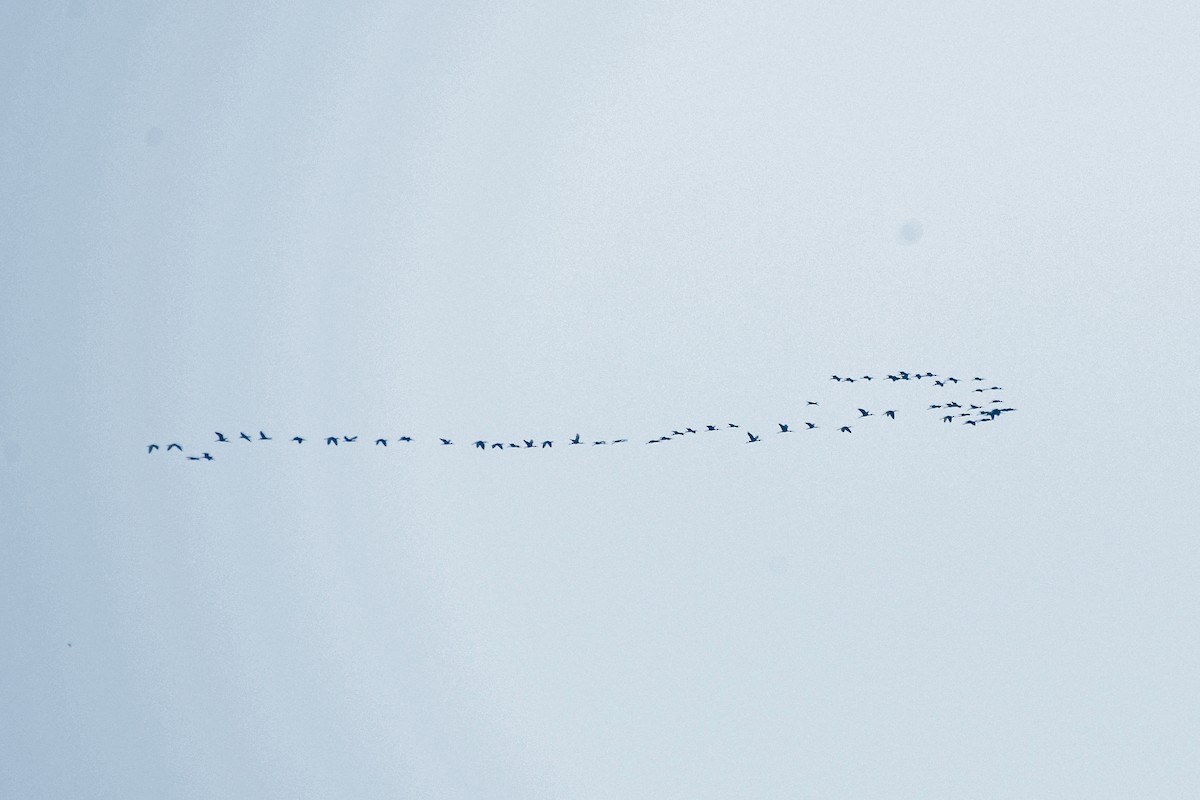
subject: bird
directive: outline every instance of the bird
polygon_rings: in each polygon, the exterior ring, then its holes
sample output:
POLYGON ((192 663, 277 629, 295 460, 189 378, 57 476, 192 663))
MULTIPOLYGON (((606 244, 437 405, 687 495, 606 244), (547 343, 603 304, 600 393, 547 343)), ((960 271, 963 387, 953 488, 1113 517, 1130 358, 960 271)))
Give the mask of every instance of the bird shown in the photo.
POLYGON ((897 374, 899 374, 902 380, 909 380, 909 373, 902 371, 901 371, 897 374))
POLYGON ((943 417, 943 421, 947 423, 952 422, 953 418, 954 418, 953 415, 948 415, 943 417))
POLYGON ((981 388, 980 389, 976 389, 973 391, 978 392, 984 392, 985 390, 981 388))
POLYGON ((989 390, 1002 390, 1002 387, 995 386, 993 386, 989 388, 991 389, 989 390))
POLYGON ((869 375, 865 375, 861 378, 864 380, 869 380, 867 381, 873 380, 873 377, 869 375))
POLYGON ((442 445, 451 445, 454 443, 449 439, 439 437, 442 445))
POLYGON ((791 432, 788 424, 778 423, 780 430, 779 432, 782 433, 791 432))
POLYGON ((805 422, 805 424, 810 430, 819 427, 815 424, 810 422, 805 422))
POLYGON ((541 443, 541 447, 544 448, 548 447, 552 447, 554 441, 550 440, 546 440, 541 443))
POLYGON ((406 436, 400 436, 402 437, 398 437, 398 441, 407 442, 411 442, 414 440, 410 437, 406 436))
POLYGON ((268 437, 264 432, 260 430, 259 435, 259 440, 271 440, 272 438, 273 437, 268 437))
POLYGON ((182 451, 181 445, 177 443, 170 443, 166 448, 167 452, 173 449, 177 450, 182 451))
POLYGON ((839 376, 835 375, 831 375, 831 380, 838 381, 840 382, 842 380, 839 376))
POLYGON ((605 445, 608 443, 605 441, 594 441, 592 446, 601 445, 605 445))
POLYGON ((213 458, 209 453, 205 452, 201 454, 204 460, 209 460, 209 461, 213 460, 213 458))
POLYGON ((872 414, 868 410, 861 408, 857 409, 863 417, 871 416, 872 414))
POLYGON ((299 443, 303 443, 305 440, 302 436, 297 436, 292 438, 292 442, 293 441, 299 444, 299 443))
POLYGON ((695 430, 689 427, 685 428, 685 432, 695 434, 696 432, 695 430))
POLYGON ((961 405, 956 402, 946 403, 946 408, 961 408, 961 405))
POLYGON ((819 404, 818 402, 814 401, 806 401, 807 405, 818 406, 819 404))
POLYGON ((215 432, 217 438, 216 442, 230 442, 221 432, 215 432))
POLYGON ((253 441, 252 437, 251 437, 247 434, 243 432, 242 434, 241 432, 239 438, 241 438, 247 441, 253 441))
POLYGON ((380 438, 375 440, 375 445, 377 446, 381 445, 387 447, 388 443, 387 439, 380 438))
POLYGON ((728 423, 728 427, 731 428, 738 428, 741 426, 732 423, 728 423))
POLYGON ((887 416, 891 418, 891 419, 895 419, 896 410, 888 410, 884 412, 886 417, 887 416))
POLYGON ((187 459, 190 460, 197 461, 201 460, 200 457, 192 456, 187 456, 187 459))
POLYGON ((570 444, 575 445, 581 444, 580 438, 580 434, 577 433, 574 438, 570 440, 570 444))
POLYGON ((682 436, 686 435, 685 434, 676 430, 673 430, 671 435, 682 436))
POLYGON ((524 443, 526 448, 531 448, 535 447, 535 442, 532 440, 523 440, 524 443))
POLYGON ((474 441, 474 446, 480 449, 486 449, 486 442, 482 440, 474 441))
POLYGON ((326 441, 327 445, 338 445, 338 437, 334 436, 329 436, 331 437, 326 437, 326 441))
POLYGON ((964 424, 972 425, 972 426, 976 425, 976 420, 966 420, 964 424))
POLYGON ((341 438, 346 442, 356 442, 358 437, 359 436, 345 436, 345 435, 341 438))
POLYGON ((748 432, 749 439, 747 443, 752 443, 760 441, 760 437, 756 436, 753 434, 748 432))
POLYGON ((491 445, 492 449, 503 449, 505 445, 502 443, 494 443, 491 445))
POLYGON ((943 381, 933 381, 936 386, 944 387, 945 386, 945 382, 943 381))
POLYGON ((148 445, 148 453, 151 453, 156 450, 160 449, 158 445, 156 444, 152 444, 148 445))
POLYGON ((842 426, 844 427, 840 428, 840 432, 845 432, 849 433, 852 432, 850 427, 848 426, 842 426))
POLYGON ((716 431, 717 429, 715 426, 711 425, 706 425, 707 431, 716 431))
POLYGON ((842 380, 845 382, 855 382, 855 379, 851 378, 846 378, 842 380))
POLYGON ((616 443, 621 443, 629 441, 623 437, 622 439, 618 439, 613 441, 614 445, 616 443))
POLYGON ((958 383, 959 381, 960 380, 954 377, 947 377, 946 380, 948 382, 958 383))
POLYGON ((996 403, 1000 403, 1004 402, 1003 400, 999 399, 994 399, 990 402, 994 404, 996 403))
POLYGON ((937 409, 942 408, 942 406, 938 404, 932 404, 929 406, 929 410, 937 409))
POLYGON ((510 448, 519 448, 519 445, 518 445, 514 443, 509 443, 508 446, 510 448))
POLYGON ((984 378, 980 377, 974 377, 973 380, 976 381, 984 381, 984 378))
POLYGON ((973 404, 969 404, 971 409, 976 410, 981 408, 981 406, 973 404))
POLYGON ((893 381, 894 382, 900 380, 899 376, 889 374, 887 377, 888 379, 893 381))

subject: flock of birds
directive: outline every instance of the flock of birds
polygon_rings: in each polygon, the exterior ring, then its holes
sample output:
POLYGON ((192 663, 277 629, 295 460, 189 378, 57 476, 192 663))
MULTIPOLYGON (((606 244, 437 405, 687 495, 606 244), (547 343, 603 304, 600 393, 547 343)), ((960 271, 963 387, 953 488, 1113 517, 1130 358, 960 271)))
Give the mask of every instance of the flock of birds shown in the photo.
MULTIPOLYGON (((988 381, 980 376, 961 380, 953 376, 941 377, 932 372, 916 373, 900 371, 878 379, 895 382, 908 381, 923 381, 929 385, 946 389, 957 388, 959 382, 971 387, 972 394, 980 394, 979 403, 951 401, 930 404, 928 410, 937 412, 944 424, 958 422, 971 426, 994 421, 1004 413, 1016 411, 1002 400, 988 393, 1003 391, 1001 386, 973 386, 988 381)), ((478 450, 531 449, 553 448, 555 439, 522 439, 521 442, 476 440, 470 444, 478 450)), ((670 434, 649 438, 645 444, 660 444, 693 435, 742 428, 738 424, 728 423, 720 426, 711 424, 674 430, 670 434)), ((276 439, 260 429, 256 435, 241 432, 232 437, 216 431, 213 445, 231 444, 239 439, 252 443, 271 441, 276 439)), ((567 445, 607 446, 628 443, 628 438, 584 441, 579 433, 567 441, 567 445)), ((320 438, 327 447, 358 443, 359 436, 340 435, 320 438)), ((402 435, 392 438, 374 438, 374 446, 404 445, 415 441, 411 435, 402 435)), ((859 406, 856 421, 881 415, 892 420, 896 419, 897 409, 886 409, 879 414, 859 406)), ((172 442, 163 447, 154 442, 147 446, 148 453, 178 451, 182 456, 185 450, 179 442, 172 442)), ((875 376, 844 377, 833 374, 829 380, 841 383, 877 380, 875 376)), ((184 456, 190 462, 213 461, 215 457, 209 451, 184 456)), ((795 432, 790 423, 779 422, 777 435, 795 432)), ((748 444, 762 442, 762 435, 745 430, 748 444)), ((301 446, 311 439, 297 434, 287 440, 301 446)), ((451 438, 436 437, 441 446, 452 446, 456 444, 451 438)), ((836 429, 842 433, 853 433, 852 424, 844 424, 836 429)), ((804 421, 805 431, 822 427, 813 422, 804 421)), ((820 402, 808 400, 805 407, 818 407, 820 402)))

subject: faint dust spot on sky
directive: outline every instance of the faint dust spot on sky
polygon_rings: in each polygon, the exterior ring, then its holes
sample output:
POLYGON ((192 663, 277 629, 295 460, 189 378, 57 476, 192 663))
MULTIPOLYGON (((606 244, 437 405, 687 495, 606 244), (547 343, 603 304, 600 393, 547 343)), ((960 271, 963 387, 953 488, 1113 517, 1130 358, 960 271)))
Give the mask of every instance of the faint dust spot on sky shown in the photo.
POLYGON ((147 129, 145 133, 145 144, 152 147, 159 145, 163 139, 163 131, 158 126, 152 126, 147 129))
POLYGON ((906 244, 914 244, 922 238, 923 234, 923 225, 917 220, 911 219, 904 222, 900 227, 898 235, 901 241, 906 244))
POLYGON ((21 457, 21 446, 15 441, 9 440, 4 442, 3 447, 3 452, 4 460, 8 463, 15 463, 19 461, 21 457))

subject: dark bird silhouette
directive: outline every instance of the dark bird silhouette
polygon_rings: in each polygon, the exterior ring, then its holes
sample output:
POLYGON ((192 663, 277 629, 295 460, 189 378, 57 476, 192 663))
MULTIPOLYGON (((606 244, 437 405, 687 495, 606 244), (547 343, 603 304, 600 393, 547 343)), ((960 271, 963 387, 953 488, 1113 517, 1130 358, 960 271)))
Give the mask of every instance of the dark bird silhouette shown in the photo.
POLYGON ((486 442, 482 440, 474 441, 474 446, 480 449, 486 449, 486 442))
POLYGON ((536 443, 532 440, 523 440, 524 443, 526 448, 534 448, 536 443))
POLYGON ((451 445, 454 443, 450 440, 445 438, 440 438, 439 436, 442 445, 451 445))
POLYGON ((993 386, 989 388, 991 389, 989 390, 1002 390, 1002 387, 995 386, 993 386))
POLYGON ((756 436, 753 434, 748 432, 748 436, 749 438, 747 443, 752 443, 760 441, 760 437, 756 436))
POLYGON ((782 433, 791 432, 788 424, 778 423, 780 430, 779 432, 782 433))
POLYGON ((616 443, 621 443, 626 442, 629 440, 623 438, 622 439, 618 439, 613 441, 614 445, 616 443))
POLYGON ((494 443, 491 445, 492 449, 502 449, 506 446, 502 443, 494 443))
POLYGON ((900 380, 899 376, 889 374, 887 377, 888 379, 893 381, 894 382, 900 380))
POLYGON ((685 428, 685 432, 695 434, 696 430, 693 429, 689 427, 690 428, 685 428))
POLYGON ((577 433, 574 437, 568 444, 576 445, 581 444, 580 438, 580 434, 577 433))
POLYGON ((541 447, 544 448, 548 447, 552 447, 554 441, 550 440, 546 440, 541 443, 541 447))
POLYGON ((976 425, 976 420, 966 420, 964 424, 972 425, 972 426, 976 425))
POLYGON ((819 404, 818 402, 814 401, 807 401, 807 405, 818 406, 819 404))
POLYGON ((973 404, 969 404, 970 409, 979 409, 982 407, 981 406, 973 404))
POLYGON ((920 380, 924 378, 925 376, 919 373, 915 375, 914 376, 915 379, 920 380))
POLYGON ((253 441, 252 437, 247 434, 243 432, 244 433, 240 433, 240 437, 238 438, 241 438, 247 441, 253 441))
POLYGON ((987 414, 990 418, 994 418, 1001 413, 999 409, 992 409, 987 411, 982 412, 980 413, 987 414))
POLYGON ((865 375, 861 378, 868 381, 873 380, 873 377, 869 375, 865 375))
POLYGON ((732 423, 728 423, 728 427, 731 428, 738 428, 741 426, 732 423))
POLYGON ((716 431, 717 429, 715 426, 711 425, 706 425, 707 431, 716 431))
POLYGON ((508 446, 510 448, 519 448, 519 445, 518 445, 514 443, 509 443, 508 446))
POLYGON ((388 443, 387 439, 380 438, 375 440, 374 444, 377 446, 381 445, 387 447, 388 443))
POLYGON ((169 451, 173 449, 177 450, 182 451, 181 445, 177 443, 171 443, 166 447, 166 451, 169 451))
POLYGON ((926 374, 925 372, 925 377, 936 377, 936 375, 935 374, 931 372, 927 372, 926 374))
POLYGON ((848 426, 842 426, 844 427, 840 428, 840 432, 845 432, 849 433, 852 432, 850 427, 848 426))
POLYGON ((259 440, 270 440, 273 438, 268 436, 264 433, 264 432, 260 430, 259 435, 259 440))
POLYGON ((851 378, 847 378, 843 379, 843 382, 855 382, 855 379, 851 378))
POLYGON ((672 430, 672 435, 679 436, 684 436, 685 434, 676 430, 672 430))
POLYGON ((292 442, 293 441, 297 443, 302 443, 306 440, 302 437, 298 436, 292 438, 292 442))
POLYGON ((326 441, 327 445, 338 445, 338 437, 333 436, 329 437, 326 437, 326 441))
POLYGON ((938 404, 933 404, 929 406, 929 410, 932 410, 942 408, 942 406, 938 404))
POLYGON ((981 388, 980 389, 976 389, 973 391, 978 392, 984 392, 985 390, 981 388))
POLYGON ((861 408, 857 409, 863 417, 867 417, 873 415, 868 410, 861 408))
POLYGON ((344 442, 352 443, 357 441, 358 436, 345 436, 345 434, 342 438, 344 442))
POLYGON ((943 421, 947 423, 952 422, 953 418, 954 419, 953 415, 948 415, 943 417, 943 421))
POLYGON ((888 410, 884 412, 886 417, 887 416, 891 418, 895 419, 896 410, 888 410))
POLYGON ((201 454, 203 459, 204 457, 204 460, 209 460, 209 461, 213 460, 213 458, 209 453, 205 452, 201 454))
POLYGON ((805 422, 805 424, 810 430, 819 427, 815 424, 810 422, 805 422))
POLYGON ((1003 400, 999 399, 994 399, 990 402, 993 403, 1000 403, 1004 402, 1003 400))
POLYGON ((601 445, 605 445, 608 443, 605 441, 594 441, 592 446, 601 445))
POLYGON ((410 437, 406 436, 402 436, 398 438, 398 441, 407 442, 411 442, 414 440, 410 437))
POLYGON ((201 460, 200 457, 192 456, 187 456, 187 459, 190 460, 197 461, 201 460))
POLYGON ((943 381, 934 381, 935 386, 943 387, 945 386, 945 382, 943 381))
POLYGON ((984 378, 980 377, 974 377, 973 380, 976 381, 984 381, 984 378))
POLYGON ((158 445, 156 444, 152 444, 148 445, 148 453, 151 453, 156 450, 160 449, 158 445))
POLYGON ((221 432, 215 432, 217 437, 217 442, 230 442, 221 432))
POLYGON ((902 380, 909 380, 910 375, 906 372, 900 370, 899 374, 902 380))
POLYGON ((946 380, 948 382, 958 383, 959 381, 960 380, 954 377, 947 377, 946 380))
POLYGON ((961 408, 961 405, 956 402, 950 402, 952 403, 947 403, 945 407, 948 408, 961 408))
POLYGON ((837 381, 841 381, 842 380, 839 376, 835 375, 833 375, 832 377, 831 375, 831 380, 837 381))

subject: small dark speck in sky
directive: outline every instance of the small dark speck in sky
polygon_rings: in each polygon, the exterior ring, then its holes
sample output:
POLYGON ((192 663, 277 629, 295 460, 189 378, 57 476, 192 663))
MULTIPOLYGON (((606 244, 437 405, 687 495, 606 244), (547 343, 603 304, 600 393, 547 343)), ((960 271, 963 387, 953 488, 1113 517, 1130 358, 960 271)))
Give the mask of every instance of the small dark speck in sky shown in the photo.
POLYGON ((917 220, 911 219, 904 222, 899 229, 899 237, 901 241, 907 244, 914 244, 922 238, 923 232, 923 225, 917 220))

